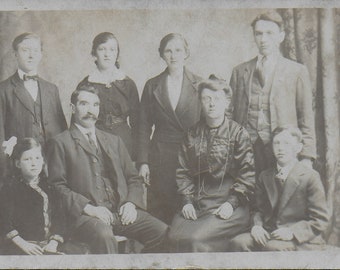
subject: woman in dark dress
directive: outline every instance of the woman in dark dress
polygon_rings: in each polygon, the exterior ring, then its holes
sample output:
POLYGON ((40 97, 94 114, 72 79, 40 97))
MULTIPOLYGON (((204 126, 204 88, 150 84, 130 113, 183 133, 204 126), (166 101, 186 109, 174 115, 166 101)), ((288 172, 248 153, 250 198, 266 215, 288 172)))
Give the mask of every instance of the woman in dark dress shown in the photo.
POLYGON ((179 154, 179 167, 176 174, 176 179, 179 193, 181 197, 182 209, 174 218, 169 235, 171 251, 176 252, 211 252, 228 251, 228 240, 238 234, 247 230, 250 222, 249 203, 254 192, 255 178, 253 151, 249 136, 246 130, 237 123, 227 118, 225 114, 231 99, 231 89, 224 83, 218 80, 209 80, 199 84, 199 90, 202 108, 202 119, 194 127, 190 128, 181 147, 179 154))
POLYGON ((79 83, 78 88, 85 84, 90 84, 99 90, 100 108, 99 118, 96 125, 100 129, 116 135, 120 136, 124 142, 132 159, 135 160, 135 148, 137 129, 138 114, 139 108, 139 98, 137 89, 134 81, 124 74, 120 67, 118 60, 119 54, 119 46, 117 38, 111 33, 104 32, 99 34, 94 38, 92 48, 92 55, 95 59, 96 69, 79 83))
POLYGON ((185 39, 179 34, 172 33, 167 35, 161 40, 159 50, 161 58, 165 61, 167 68, 162 73, 146 82, 142 96, 139 123, 137 166, 139 164, 139 172, 149 186, 147 196, 147 206, 150 213, 165 222, 170 224, 178 206, 178 198, 176 190, 175 172, 178 166, 178 151, 180 144, 187 129, 196 123, 199 119, 201 110, 197 90, 197 85, 200 80, 200 78, 189 71, 184 67, 185 61, 189 55, 188 45, 185 39), (154 132, 151 141, 152 127, 154 127, 154 132))

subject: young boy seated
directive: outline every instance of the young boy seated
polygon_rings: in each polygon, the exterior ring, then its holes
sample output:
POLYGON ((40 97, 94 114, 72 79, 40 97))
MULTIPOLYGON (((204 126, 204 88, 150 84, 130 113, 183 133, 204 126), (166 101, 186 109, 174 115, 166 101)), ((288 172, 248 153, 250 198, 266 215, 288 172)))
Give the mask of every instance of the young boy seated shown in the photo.
POLYGON ((277 163, 277 167, 266 170, 261 173, 255 188, 256 208, 253 218, 253 226, 250 233, 245 233, 237 236, 231 240, 231 247, 233 251, 278 251, 309 250, 322 249, 324 243, 321 234, 327 227, 328 219, 324 189, 318 173, 314 170, 303 165, 298 159, 298 155, 302 148, 302 134, 298 128, 289 127, 285 128, 276 128, 273 133, 273 150, 277 163))

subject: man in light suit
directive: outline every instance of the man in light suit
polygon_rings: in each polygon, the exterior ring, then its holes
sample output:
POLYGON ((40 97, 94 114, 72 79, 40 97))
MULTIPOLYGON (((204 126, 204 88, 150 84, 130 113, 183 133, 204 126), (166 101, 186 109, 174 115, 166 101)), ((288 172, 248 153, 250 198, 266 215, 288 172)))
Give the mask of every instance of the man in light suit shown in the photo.
POLYGON ((142 179, 135 168, 126 149, 122 140, 118 137, 94 128, 99 112, 99 99, 97 90, 92 86, 84 86, 73 92, 71 97, 72 117, 70 129, 54 137, 49 144, 48 151, 49 181, 62 203, 62 207, 65 211, 68 230, 74 239, 87 243, 90 247, 92 253, 102 254, 117 253, 118 246, 114 234, 123 235, 137 240, 144 244, 144 252, 161 252, 161 248, 167 232, 167 225, 152 216, 144 211, 142 179))
POLYGON ((285 34, 283 28, 283 22, 281 16, 275 12, 267 12, 256 17, 252 24, 255 39, 260 55, 249 61, 241 64, 234 68, 230 81, 230 85, 233 90, 234 97, 233 104, 233 119, 245 127, 249 131, 254 148, 255 165, 257 177, 261 171, 272 166, 274 162, 274 158, 271 149, 271 144, 272 132, 277 126, 292 125, 297 126, 302 131, 303 139, 303 147, 299 158, 306 164, 311 167, 313 161, 316 157, 316 149, 314 115, 312 108, 312 92, 308 72, 305 66, 285 58, 280 53, 280 45, 284 39, 285 34))
POLYGON ((317 172, 298 161, 297 157, 302 148, 302 135, 299 129, 291 127, 282 128, 278 127, 273 132, 273 149, 278 165, 262 172, 255 186, 256 208, 253 218, 253 226, 250 233, 240 234, 231 241, 231 246, 233 251, 252 251, 256 250, 271 251, 314 250, 322 249, 325 243, 321 235, 326 229, 329 217, 326 204, 324 189, 320 180, 320 176, 317 172))
MULTIPOLYGON (((12 45, 18 64, 18 69, 15 74, 0 83, 0 145, 14 136, 19 140, 28 137, 34 137, 44 146, 47 140, 53 136, 67 129, 67 125, 60 101, 58 88, 53 84, 44 80, 37 75, 37 69, 42 57, 42 43, 40 37, 32 33, 23 33, 15 38, 12 45)), ((2 151, 0 151, 0 165, 3 177, 6 166, 6 158, 2 151)))

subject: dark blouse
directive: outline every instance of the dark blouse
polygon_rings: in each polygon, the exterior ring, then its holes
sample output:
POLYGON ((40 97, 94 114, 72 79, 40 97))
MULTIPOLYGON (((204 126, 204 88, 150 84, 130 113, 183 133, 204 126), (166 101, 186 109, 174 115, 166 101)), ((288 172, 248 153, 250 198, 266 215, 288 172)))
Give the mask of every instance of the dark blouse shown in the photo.
POLYGON ((79 83, 77 88, 84 84, 91 85, 99 90, 100 108, 99 118, 96 124, 97 128, 103 130, 112 134, 120 136, 128 150, 132 160, 135 160, 135 150, 139 108, 139 97, 136 85, 133 80, 126 76, 123 80, 117 80, 107 85, 100 83, 88 81, 89 75, 79 83))
POLYGON ((11 239, 17 235, 20 235, 25 241, 42 241, 47 240, 51 237, 61 242, 63 241, 61 237, 64 232, 64 227, 62 223, 61 213, 55 200, 52 196, 51 192, 47 185, 47 181, 45 178, 41 178, 37 189, 35 189, 21 180, 13 178, 12 180, 7 182, 5 186, 1 189, 0 196, 0 234, 3 239, 11 239), (54 235, 60 235, 56 237, 56 239, 54 235))
POLYGON ((177 171, 176 176, 178 191, 183 200, 183 205, 190 203, 198 205, 200 209, 207 210, 215 207, 227 201, 230 202, 234 209, 240 205, 247 204, 252 198, 254 191, 255 179, 253 154, 252 145, 248 133, 242 126, 231 120, 226 118, 221 126, 215 129, 210 129, 203 120, 190 129, 182 145, 179 155, 179 161, 180 165, 177 171))

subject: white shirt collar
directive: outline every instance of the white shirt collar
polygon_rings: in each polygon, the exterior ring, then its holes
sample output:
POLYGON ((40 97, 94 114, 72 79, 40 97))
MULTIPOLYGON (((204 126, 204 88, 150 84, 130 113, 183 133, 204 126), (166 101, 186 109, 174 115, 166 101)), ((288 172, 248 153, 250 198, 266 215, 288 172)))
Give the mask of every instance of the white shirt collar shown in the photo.
POLYGON ((25 75, 37 75, 37 71, 32 71, 28 73, 26 73, 19 68, 18 71, 19 76, 22 81, 24 76, 25 75))
MULTIPOLYGON (((271 66, 275 66, 280 56, 279 52, 278 54, 273 54, 266 57, 267 58, 266 63, 270 65, 271 66)), ((265 56, 261 54, 258 54, 257 58, 256 67, 257 68, 258 68, 260 64, 263 60, 263 59, 265 56)))
MULTIPOLYGON (((90 133, 95 137, 95 127, 91 128, 87 128, 83 127, 80 125, 76 123, 74 123, 75 125, 85 137, 88 141, 88 137, 87 134, 90 133)), ((96 138, 91 138, 94 139, 96 138)))
POLYGON ((286 180, 289 174, 298 161, 299 160, 295 159, 290 162, 290 163, 283 167, 277 164, 277 168, 278 172, 277 177, 278 177, 283 180, 286 180))
POLYGON ((126 76, 124 72, 119 69, 116 69, 116 70, 109 73, 108 75, 106 74, 101 73, 98 69, 96 69, 89 75, 88 80, 89 82, 105 84, 109 84, 117 80, 122 80, 126 78, 126 76))

